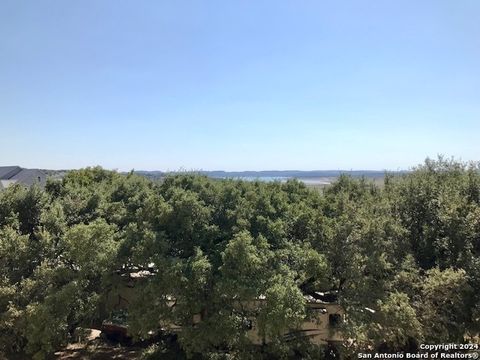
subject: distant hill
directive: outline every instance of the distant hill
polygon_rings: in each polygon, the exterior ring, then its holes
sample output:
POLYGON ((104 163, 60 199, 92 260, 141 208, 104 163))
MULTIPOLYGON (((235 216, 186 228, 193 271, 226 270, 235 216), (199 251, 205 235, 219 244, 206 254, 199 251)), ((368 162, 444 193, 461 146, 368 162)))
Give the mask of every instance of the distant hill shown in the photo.
MULTIPOLYGON (((216 179, 226 179, 230 178, 250 181, 258 179, 264 181, 285 181, 289 179, 297 179, 311 186, 322 186, 330 184, 341 175, 345 174, 355 178, 365 177, 378 183, 382 182, 386 172, 385 171, 369 170, 315 170, 311 171, 289 170, 248 171, 235 171, 231 172, 218 170, 219 171, 192 171, 191 173, 201 174, 216 179)), ((159 180, 170 174, 181 174, 190 172, 173 172, 151 171, 143 171, 133 171, 137 174, 153 180, 159 180)), ((401 175, 407 171, 397 171, 395 172, 388 172, 396 175, 401 175)))
MULTIPOLYGON (((364 177, 379 182, 384 178, 386 171, 374 170, 313 170, 309 171, 295 170, 275 170, 253 171, 225 171, 221 170, 209 171, 178 171, 168 172, 156 170, 152 171, 142 170, 135 170, 134 173, 143 176, 152 180, 159 180, 168 175, 191 173, 200 174, 217 179, 241 179, 250 181, 258 179, 265 181, 285 181, 289 179, 297 179, 311 185, 328 184, 332 182, 341 175, 345 174, 355 178, 364 177)), ((41 169, 49 178, 62 179, 69 170, 55 170, 41 169)), ((409 171, 388 171, 390 174, 399 175, 407 173, 409 171)))
POLYGON ((265 177, 278 177, 295 178, 326 177, 337 177, 342 174, 346 174, 355 177, 362 177, 362 176, 371 178, 384 177, 385 171, 355 170, 356 171, 337 170, 316 170, 310 171, 288 170, 272 170, 270 171, 243 171, 237 172, 215 171, 210 171, 200 172, 208 176, 216 178, 256 177, 260 178, 265 177))
MULTIPOLYGON (((203 174, 210 177, 217 178, 240 177, 337 177, 342 174, 346 174, 355 177, 384 177, 386 171, 374 170, 314 170, 310 171, 294 170, 275 170, 253 171, 224 171, 220 170, 212 171, 204 171, 200 170, 190 172, 195 173, 203 174)), ((136 170, 134 172, 140 175, 159 176, 165 176, 169 174, 188 173, 188 172, 175 172, 152 171, 136 170)), ((389 171, 389 173, 404 173, 407 171, 399 171, 393 172, 389 171)))

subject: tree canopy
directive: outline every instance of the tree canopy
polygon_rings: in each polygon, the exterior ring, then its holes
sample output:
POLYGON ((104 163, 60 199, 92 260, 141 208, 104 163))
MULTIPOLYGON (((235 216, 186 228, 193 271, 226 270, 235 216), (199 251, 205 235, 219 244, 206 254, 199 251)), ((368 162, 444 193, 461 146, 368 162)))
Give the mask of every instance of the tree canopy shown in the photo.
POLYGON ((147 269, 150 273, 135 289, 137 295, 128 312, 129 331, 134 338, 143 338, 162 324, 178 324, 184 327, 178 338, 179 347, 189 356, 204 356, 222 349, 247 358, 267 356, 264 352, 253 351, 246 336, 245 321, 255 313, 261 335, 271 340, 271 355, 286 359, 294 353, 295 344, 281 344, 283 330, 296 327, 306 315, 303 293, 307 291, 338 291, 339 301, 346 311, 346 320, 342 330, 349 342, 344 351, 372 348, 403 350, 422 342, 459 342, 480 332, 480 176, 478 164, 466 164, 440 158, 432 160, 401 176, 386 174, 384 186, 344 175, 322 192, 310 189, 299 181, 265 183, 260 181, 216 180, 195 174, 173 175, 155 183, 132 173, 125 175, 95 167, 70 172, 60 181, 50 180, 45 188, 12 186, 0 193, 0 353, 26 352, 36 359, 44 359, 72 339, 77 329, 95 326, 109 317, 108 296, 119 274, 132 274, 147 269), (261 296, 269 300, 259 310, 232 306, 261 296), (203 321, 192 328, 192 317, 201 312, 203 321), (169 299, 175 299, 175 311, 166 305, 169 299))

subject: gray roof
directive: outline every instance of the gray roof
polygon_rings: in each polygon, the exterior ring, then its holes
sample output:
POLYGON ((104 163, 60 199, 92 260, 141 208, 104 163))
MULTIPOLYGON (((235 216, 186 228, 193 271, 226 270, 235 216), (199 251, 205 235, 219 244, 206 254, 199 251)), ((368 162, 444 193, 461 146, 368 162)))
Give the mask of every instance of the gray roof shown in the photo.
POLYGON ((45 178, 45 174, 41 171, 36 169, 22 169, 22 170, 10 178, 9 180, 14 180, 17 182, 22 183, 28 185, 32 185, 35 183, 40 183, 45 178))
POLYGON ((5 180, 9 179, 13 176, 15 175, 22 170, 19 166, 2 166, 4 167, 0 167, 0 179, 5 180))
POLYGON ((24 169, 20 167, 16 166, 9 166, 5 167, 0 167, 0 189, 5 188, 11 184, 18 183, 29 186, 36 184, 44 186, 46 182, 46 175, 43 171, 36 169, 24 169))

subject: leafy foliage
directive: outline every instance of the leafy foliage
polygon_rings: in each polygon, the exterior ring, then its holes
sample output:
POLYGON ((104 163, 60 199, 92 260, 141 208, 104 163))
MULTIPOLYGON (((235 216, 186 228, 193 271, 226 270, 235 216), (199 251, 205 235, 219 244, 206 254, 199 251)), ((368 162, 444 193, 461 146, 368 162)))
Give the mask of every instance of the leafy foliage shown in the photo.
POLYGON ((223 349, 236 358, 289 357, 317 358, 321 352, 310 345, 281 342, 283 332, 298 327, 306 315, 303 292, 336 290, 348 316, 342 330, 349 342, 345 352, 368 347, 399 350, 414 346, 420 341, 439 342, 457 342, 480 331, 480 177, 478 164, 465 164, 440 158, 435 161, 430 159, 410 173, 396 177, 387 174, 384 187, 342 176, 322 193, 311 190, 299 182, 273 183, 215 180, 192 174, 170 176, 159 182, 152 182, 133 174, 123 175, 96 167, 70 172, 60 181, 49 181, 45 189, 10 187, 0 193, 0 353, 25 352, 37 359, 43 359, 72 339, 77 328, 97 326, 112 315, 112 297, 120 279, 137 277, 134 297, 129 300, 128 322, 131 335, 143 339, 152 331, 182 327, 177 343, 188 356, 220 356, 219 349, 223 349), (247 335, 246 321, 257 318, 259 332, 267 344, 261 352, 253 351, 247 335), (259 302, 256 307, 244 305, 253 301, 259 302), (192 321, 199 314, 202 322, 192 321))

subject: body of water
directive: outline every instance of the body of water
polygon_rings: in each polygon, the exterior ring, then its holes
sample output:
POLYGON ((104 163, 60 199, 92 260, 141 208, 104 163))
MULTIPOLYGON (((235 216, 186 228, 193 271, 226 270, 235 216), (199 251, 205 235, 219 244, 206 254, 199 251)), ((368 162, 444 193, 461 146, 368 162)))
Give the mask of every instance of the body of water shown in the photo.
POLYGON ((319 177, 298 177, 276 176, 244 176, 234 177, 224 176, 226 177, 219 177, 225 179, 231 178, 248 181, 258 181, 271 182, 278 181, 282 183, 292 179, 296 179, 308 185, 327 185, 333 182, 335 178, 319 177))

